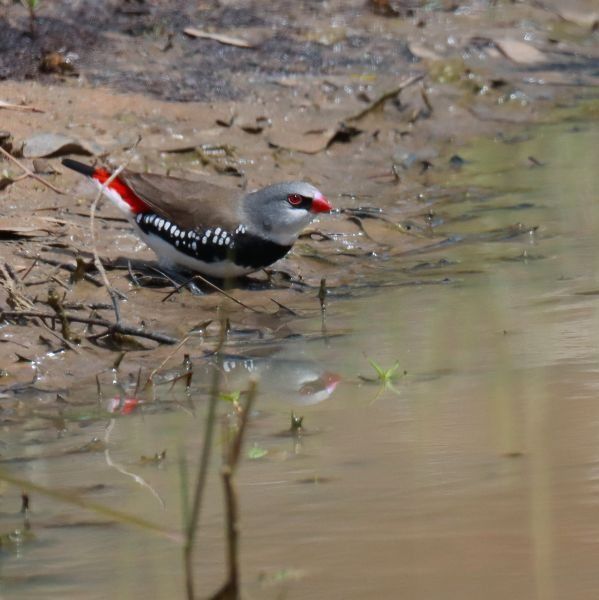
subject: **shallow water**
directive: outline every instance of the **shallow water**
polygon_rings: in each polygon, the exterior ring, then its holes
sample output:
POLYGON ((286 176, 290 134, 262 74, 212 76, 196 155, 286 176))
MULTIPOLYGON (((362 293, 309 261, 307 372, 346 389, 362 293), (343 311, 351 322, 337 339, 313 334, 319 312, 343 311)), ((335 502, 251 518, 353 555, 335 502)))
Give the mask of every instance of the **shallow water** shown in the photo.
MULTIPOLYGON (((242 389, 250 366, 262 374, 259 397, 246 441, 246 450, 263 457, 243 460, 238 476, 242 523, 242 577, 247 595, 262 598, 478 598, 483 590, 486 598, 595 598, 599 582, 599 528, 595 525, 599 499, 599 414, 595 406, 598 384, 599 254, 596 152, 599 141, 598 124, 563 123, 531 130, 521 141, 483 140, 461 153, 467 164, 444 184, 472 187, 473 193, 433 207, 440 223, 431 242, 447 239, 437 250, 390 258, 373 276, 391 283, 406 280, 397 270, 408 269, 421 284, 385 288, 352 297, 329 296, 325 330, 347 334, 286 341, 271 355, 248 362, 226 361, 228 389, 242 389), (362 381, 359 376, 375 376, 369 358, 386 368, 400 362, 392 390, 362 381), (285 435, 291 409, 304 416, 305 433, 299 440, 285 435), (518 236, 505 227, 525 223, 518 236), (544 164, 532 167, 529 155, 544 164)), ((73 418, 62 435, 41 419, 16 427, 5 424, 1 454, 13 474, 56 489, 83 492, 88 499, 139 515, 175 530, 180 528, 181 487, 177 456, 197 457, 201 443, 208 372, 200 365, 194 379, 196 405, 189 404, 181 390, 165 391, 162 404, 113 419, 73 418), (159 465, 142 465, 139 458, 167 449, 167 459, 159 465), (100 441, 95 452, 64 453, 81 448, 96 436, 100 441)), ((155 598, 184 597, 180 546, 147 531, 108 522, 106 517, 32 495, 34 539, 0 552, 0 590, 20 597, 155 598)), ((205 598, 224 578, 223 511, 216 450, 200 527, 196 575, 197 589, 205 598)), ((13 488, 3 488, 0 523, 4 532, 18 523, 18 496, 13 488)), ((304 330, 322 333, 320 315, 302 322, 304 330)), ((96 394, 90 386, 70 394, 96 394)))

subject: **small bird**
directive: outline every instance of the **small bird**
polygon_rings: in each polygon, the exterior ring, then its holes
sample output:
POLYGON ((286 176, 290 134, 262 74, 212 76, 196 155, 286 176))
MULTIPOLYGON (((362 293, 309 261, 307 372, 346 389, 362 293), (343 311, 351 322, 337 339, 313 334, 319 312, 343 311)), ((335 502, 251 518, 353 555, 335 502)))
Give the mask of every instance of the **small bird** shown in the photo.
POLYGON ((160 264, 167 269, 182 268, 220 279, 236 277, 250 273, 272 264, 287 254, 302 231, 318 213, 329 213, 333 207, 317 188, 306 182, 287 182, 274 184, 250 193, 221 187, 213 184, 154 174, 133 172, 125 169, 107 186, 103 185, 112 175, 106 168, 93 167, 71 159, 63 159, 63 165, 93 179, 102 190, 127 216, 137 234, 158 256, 160 264))

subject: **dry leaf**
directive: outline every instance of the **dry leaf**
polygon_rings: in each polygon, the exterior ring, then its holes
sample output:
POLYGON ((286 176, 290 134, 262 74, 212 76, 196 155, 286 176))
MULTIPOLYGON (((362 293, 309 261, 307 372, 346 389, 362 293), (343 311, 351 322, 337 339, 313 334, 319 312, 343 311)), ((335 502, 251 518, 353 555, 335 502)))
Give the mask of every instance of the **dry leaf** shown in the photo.
POLYGON ((302 133, 291 133, 288 129, 274 131, 269 135, 268 140, 269 144, 276 147, 280 147, 308 154, 315 154, 325 150, 332 144, 336 142, 347 143, 354 137, 362 133, 362 130, 342 122, 338 122, 335 127, 308 130, 302 133))
POLYGON ((557 14, 564 20, 575 24, 582 27, 594 30, 599 26, 599 12, 594 11, 592 12, 587 12, 572 10, 565 8, 561 9, 558 9, 557 14))
POLYGON ((33 217, 11 216, 0 217, 0 239, 13 238, 17 238, 40 237, 48 235, 49 232, 56 230, 56 225, 52 226, 45 219, 33 217))
POLYGON ((394 97, 407 87, 422 79, 423 75, 419 74, 405 79, 397 86, 381 94, 367 106, 356 113, 351 115, 343 115, 340 111, 333 115, 320 114, 311 116, 312 123, 308 124, 310 117, 306 114, 300 123, 282 122, 273 118, 272 128, 268 131, 267 140, 271 146, 283 148, 308 154, 316 154, 325 150, 332 144, 337 142, 346 143, 363 131, 353 124, 384 105, 386 101, 394 97))
POLYGON ((493 41, 497 49, 506 57, 514 62, 521 64, 531 64, 543 62, 546 60, 545 55, 535 47, 527 43, 511 39, 502 39, 493 41))
POLYGON ((242 48, 250 48, 254 47, 250 43, 243 39, 221 34, 201 30, 191 27, 184 28, 184 33, 192 37, 213 40, 225 45, 229 45, 242 48))
POLYGON ((50 162, 44 159, 33 159, 33 172, 39 175, 44 174, 49 175, 56 174, 60 173, 50 162))
POLYGON ((308 154, 316 154, 326 149, 330 144, 337 133, 337 128, 328 128, 326 129, 310 131, 302 134, 292 134, 288 131, 279 129, 271 132, 268 137, 268 142, 273 146, 297 151, 308 154))
POLYGON ((257 105, 250 105, 248 106, 240 106, 234 118, 233 124, 247 133, 254 134, 260 133, 271 126, 271 120, 269 115, 265 113, 264 107, 257 105))
POLYGON ((185 131, 168 134, 151 134, 143 138, 139 145, 140 148, 170 153, 178 153, 189 152, 205 144, 219 144, 223 134, 223 127, 213 127, 215 128, 205 129, 198 131, 185 131))
POLYGON ((37 158, 67 154, 75 154, 96 155, 101 154, 102 149, 94 143, 87 142, 68 137, 61 134, 47 133, 41 133, 28 138, 23 145, 23 157, 28 158, 37 158))
POLYGON ((408 46, 409 51, 415 56, 422 59, 433 60, 439 60, 443 57, 432 50, 428 48, 423 45, 416 43, 409 43, 408 46))

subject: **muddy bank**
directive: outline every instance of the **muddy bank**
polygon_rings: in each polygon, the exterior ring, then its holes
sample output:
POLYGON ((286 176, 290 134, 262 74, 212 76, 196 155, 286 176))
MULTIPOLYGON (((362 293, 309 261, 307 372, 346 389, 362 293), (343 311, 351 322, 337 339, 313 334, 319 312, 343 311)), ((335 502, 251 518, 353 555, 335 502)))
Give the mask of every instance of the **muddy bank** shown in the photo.
MULTIPOLYGON (((12 311, 3 331, 6 364, 14 362, 15 352, 34 362, 50 353, 78 354, 69 372, 90 375, 98 361, 106 367, 120 348, 138 353, 138 361, 158 364, 165 350, 154 338, 115 338, 74 322, 67 341, 55 318, 35 319, 31 313, 53 314, 48 294, 58 293, 62 307, 83 319, 113 320, 111 303, 92 263, 89 210, 90 197, 78 178, 60 167, 60 156, 77 153, 91 162, 126 163, 133 169, 208 179, 223 185, 250 189, 281 179, 307 179, 325 191, 340 211, 315 222, 287 257, 266 272, 236 283, 230 291, 241 304, 229 301, 233 325, 255 331, 256 340, 279 336, 281 311, 295 326, 284 330, 289 335, 305 333, 300 316, 319 314, 319 283, 324 277, 331 298, 364 293, 381 286, 451 281, 452 268, 436 268, 424 275, 396 269, 396 259, 446 242, 434 232, 444 221, 438 208, 465 194, 484 195, 486 190, 467 187, 445 189, 445 184, 463 165, 459 147, 477 135, 494 136, 499 143, 511 144, 522 126, 563 117, 569 107, 596 115, 597 31, 585 4, 574 7, 473 2, 450 5, 350 2, 274 4, 266 12, 262 4, 210 3, 49 3, 40 5, 31 35, 26 12, 17 4, 4 7, 1 59, 4 147, 64 194, 49 189, 9 161, 3 161, 2 199, 3 307, 12 311), (186 35, 185 27, 199 28, 202 38, 186 35)), ((127 326, 181 339, 196 325, 214 319, 223 296, 210 292, 199 300, 182 291, 174 294, 172 284, 146 267, 155 265, 154 255, 137 240, 114 207, 102 203, 98 215, 98 252, 108 269, 111 284, 122 294, 122 317, 127 326)), ((515 225, 504 235, 522 234, 536 224, 515 225)))

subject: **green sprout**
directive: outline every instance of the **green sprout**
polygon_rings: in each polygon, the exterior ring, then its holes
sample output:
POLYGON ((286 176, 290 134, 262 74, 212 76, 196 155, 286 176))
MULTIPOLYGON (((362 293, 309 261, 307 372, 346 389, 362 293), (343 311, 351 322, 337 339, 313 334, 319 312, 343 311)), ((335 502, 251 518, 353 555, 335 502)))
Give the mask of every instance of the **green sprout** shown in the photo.
POLYGON ((404 370, 401 374, 397 374, 400 364, 398 360, 389 368, 383 368, 382 366, 372 359, 368 359, 370 364, 376 373, 376 377, 368 377, 360 375, 360 379, 368 383, 377 383, 381 386, 373 401, 377 399, 383 391, 388 390, 396 394, 401 393, 394 385, 400 376, 404 376, 408 373, 404 370))
POLYGON ((396 378, 395 374, 399 367, 399 360, 391 367, 387 369, 382 368, 378 363, 371 359, 368 361, 376 372, 378 380, 381 384, 387 385, 388 384, 392 384, 394 379, 396 378))
POLYGON ((238 406, 241 393, 240 391, 232 391, 234 392, 227 393, 223 392, 219 393, 219 399, 222 401, 228 402, 236 406, 238 406))
POLYGON ((249 459, 254 460, 258 460, 264 457, 268 454, 268 450, 265 448, 260 446, 255 442, 252 447, 247 451, 247 455, 249 459))

